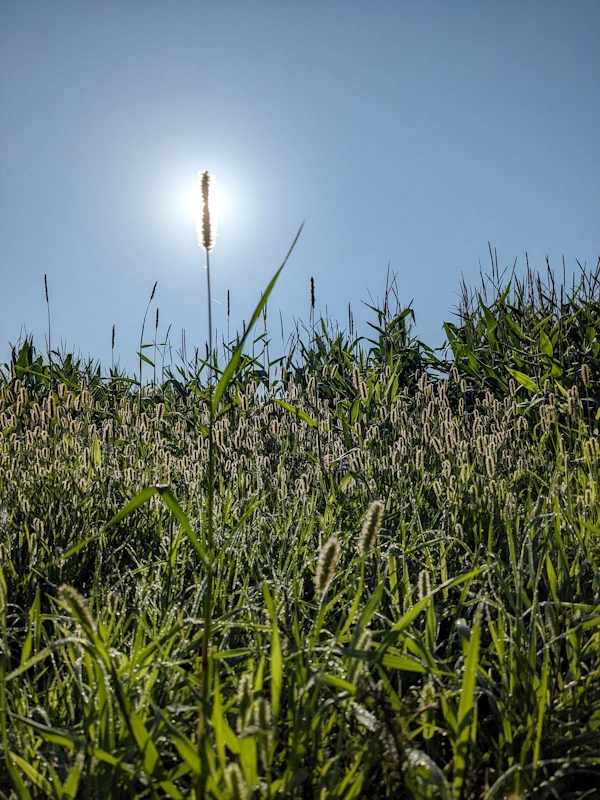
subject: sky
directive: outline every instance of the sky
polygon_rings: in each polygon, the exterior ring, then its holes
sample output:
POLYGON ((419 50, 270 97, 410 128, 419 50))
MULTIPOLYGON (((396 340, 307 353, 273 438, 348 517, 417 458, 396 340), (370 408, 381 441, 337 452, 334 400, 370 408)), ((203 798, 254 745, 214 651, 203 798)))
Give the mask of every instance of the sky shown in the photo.
POLYGON ((303 220, 303 232, 268 302, 268 323, 274 354, 299 320, 310 323, 310 277, 315 281, 316 311, 347 327, 350 302, 358 332, 368 334, 367 320, 377 321, 364 303, 383 298, 388 267, 396 274, 402 307, 412 302, 418 337, 433 347, 444 343, 442 322, 452 320, 462 280, 477 287, 480 269, 489 270, 488 241, 497 251, 500 265, 524 270, 526 252, 533 267, 543 269, 546 255, 557 268, 595 267, 600 251, 600 2, 596 0, 442 0, 223 0, 217 3, 200 0, 3 0, 0 15, 0 364, 25 331, 43 351, 48 324, 44 280, 47 275, 53 347, 136 371, 142 322, 153 286, 158 283, 146 325, 144 343, 169 341, 175 354, 185 331, 188 353, 207 341, 206 257, 197 245, 191 200, 198 171, 211 171, 219 197, 217 245, 211 255, 212 313, 218 339, 241 328, 285 256, 303 220))

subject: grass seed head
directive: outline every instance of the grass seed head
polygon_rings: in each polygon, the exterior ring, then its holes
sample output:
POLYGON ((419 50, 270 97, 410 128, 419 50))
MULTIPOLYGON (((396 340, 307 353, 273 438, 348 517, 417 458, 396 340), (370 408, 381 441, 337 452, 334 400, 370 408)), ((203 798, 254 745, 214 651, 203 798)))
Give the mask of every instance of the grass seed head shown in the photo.
POLYGON ((59 589, 59 600, 67 607, 74 618, 82 625, 88 628, 94 633, 96 633, 96 627, 95 622, 90 612, 86 602, 76 589, 68 585, 62 585, 59 589))
POLYGON ((238 733, 242 733, 249 723, 251 718, 253 707, 253 689, 251 676, 246 672, 241 678, 239 682, 237 691, 238 711, 237 727, 238 733))
POLYGON ((224 774, 228 797, 232 800, 247 800, 248 796, 248 789, 241 770, 237 763, 232 763, 227 766, 224 774))
POLYGON ((588 364, 583 364, 581 368, 581 378, 583 383, 587 388, 591 384, 592 380, 591 372, 590 368, 588 364))
POLYGON ((584 454, 587 461, 591 464, 595 463, 598 458, 599 448, 598 444, 598 440, 594 437, 593 437, 584 442, 584 454))
POLYGON ((333 579, 341 551, 341 545, 339 540, 334 536, 328 540, 321 550, 317 566, 315 581, 317 589, 320 593, 324 593, 333 579))
POLYGON ((358 550, 361 555, 365 555, 373 549, 383 521, 384 506, 381 501, 376 500, 370 506, 365 519, 359 539, 358 546, 358 550))
POLYGON ((425 597, 431 594, 431 579, 429 571, 427 569, 423 569, 419 574, 418 581, 418 595, 420 601, 425 597))
POLYGON ((196 228, 199 246, 209 253, 215 247, 216 241, 216 226, 211 218, 209 203, 210 189, 213 179, 209 171, 199 174, 199 181, 202 200, 202 213, 197 222, 196 228))

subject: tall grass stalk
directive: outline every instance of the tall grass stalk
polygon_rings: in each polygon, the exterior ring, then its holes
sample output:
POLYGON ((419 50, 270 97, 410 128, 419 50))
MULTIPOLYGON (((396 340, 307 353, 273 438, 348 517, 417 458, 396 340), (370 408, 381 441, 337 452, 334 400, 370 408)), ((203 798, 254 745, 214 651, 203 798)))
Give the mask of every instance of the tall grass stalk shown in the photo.
POLYGON ((146 321, 149 309, 154 298, 158 282, 156 281, 153 286, 143 319, 140 337, 139 362, 139 408, 140 414, 142 408, 143 386, 143 362, 151 363, 149 359, 143 354, 143 349, 145 348, 144 341, 144 334, 146 321))
POLYGON ((212 177, 206 170, 199 176, 200 190, 202 202, 202 218, 197 224, 198 245, 206 252, 207 297, 208 315, 208 402, 209 418, 208 435, 209 449, 207 483, 206 532, 204 544, 208 559, 204 605, 204 630, 201 660, 202 667, 201 681, 202 693, 205 705, 199 726, 203 734, 206 723, 210 689, 208 678, 212 614, 214 547, 214 416, 215 410, 213 406, 214 375, 212 328, 212 308, 210 274, 210 254, 216 243, 210 212, 210 189, 212 177))
POLYGON ((51 331, 51 318, 47 275, 45 272, 44 277, 45 296, 47 309, 47 323, 48 327, 47 338, 47 354, 49 366, 50 390, 53 386, 52 354, 51 331))

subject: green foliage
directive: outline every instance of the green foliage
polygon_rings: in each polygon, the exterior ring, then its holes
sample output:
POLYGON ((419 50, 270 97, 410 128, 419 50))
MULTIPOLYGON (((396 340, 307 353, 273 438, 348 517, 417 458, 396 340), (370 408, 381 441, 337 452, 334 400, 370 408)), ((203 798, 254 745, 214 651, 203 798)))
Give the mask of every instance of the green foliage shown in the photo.
MULTIPOLYGON (((526 277, 520 281, 515 275, 506 283, 490 250, 492 266, 490 276, 482 277, 481 292, 470 293, 464 284, 458 311, 459 323, 444 323, 453 361, 445 364, 447 369, 454 365, 459 375, 465 378, 474 397, 488 390, 500 398, 508 392, 530 399, 537 395, 553 392, 564 397, 571 386, 582 386, 581 371, 586 366, 596 375, 600 368, 600 330, 597 323, 600 318, 600 260, 594 272, 582 270, 579 281, 567 289, 564 284, 556 285, 554 274, 548 262, 545 282, 528 267, 526 277)), ((596 410, 600 401, 598 386, 586 401, 596 410)))
POLYGON ((600 564, 598 278, 585 274, 569 293, 529 277, 502 287, 495 266, 490 284, 464 302, 457 324, 446 324, 450 346, 443 359, 411 335, 411 309, 390 309, 394 283, 388 283, 382 308, 372 302, 374 338, 355 338, 320 321, 277 362, 269 363, 264 335, 245 353, 252 326, 218 353, 161 369, 162 381, 141 381, 56 352, 46 361, 28 339, 15 348, 0 385, 0 798, 329 797, 419 798, 590 797, 600 783, 600 564), (214 415, 214 542, 206 551, 209 433, 214 415), (333 539, 340 543, 331 573, 318 592, 314 579, 322 546, 333 539), (368 548, 359 548, 361 528, 378 500, 384 517, 368 548), (207 595, 210 600, 210 652, 203 663, 207 595), (215 365, 218 391, 211 395, 205 378, 215 365))

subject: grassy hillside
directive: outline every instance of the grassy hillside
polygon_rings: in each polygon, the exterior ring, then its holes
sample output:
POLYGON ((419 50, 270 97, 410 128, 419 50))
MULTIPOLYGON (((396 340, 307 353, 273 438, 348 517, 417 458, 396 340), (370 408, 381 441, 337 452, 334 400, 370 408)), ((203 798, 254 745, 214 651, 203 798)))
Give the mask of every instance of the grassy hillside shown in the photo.
POLYGON ((495 265, 477 293, 464 290, 455 321, 446 325, 449 349, 435 353, 411 335, 411 311, 398 306, 392 281, 381 308, 373 307, 372 340, 352 337, 319 321, 293 341, 284 357, 269 365, 264 337, 242 347, 229 383, 222 377, 241 336, 221 355, 163 366, 151 383, 56 353, 41 356, 30 341, 20 342, 0 381, 0 798, 259 798, 263 797, 336 798, 597 798, 600 784, 600 266, 568 289, 529 271, 524 281, 503 282, 495 265), (216 386, 207 379, 212 364, 222 395, 211 412, 216 386))

